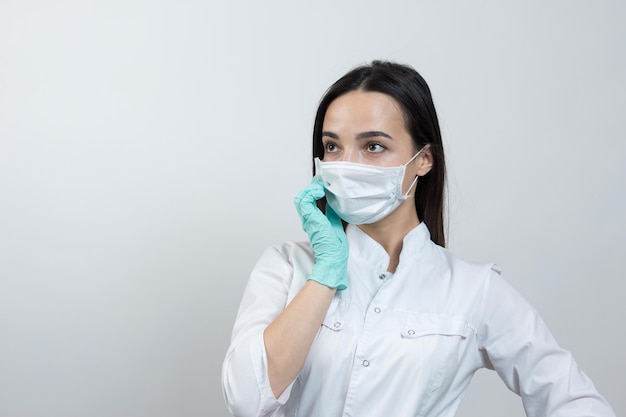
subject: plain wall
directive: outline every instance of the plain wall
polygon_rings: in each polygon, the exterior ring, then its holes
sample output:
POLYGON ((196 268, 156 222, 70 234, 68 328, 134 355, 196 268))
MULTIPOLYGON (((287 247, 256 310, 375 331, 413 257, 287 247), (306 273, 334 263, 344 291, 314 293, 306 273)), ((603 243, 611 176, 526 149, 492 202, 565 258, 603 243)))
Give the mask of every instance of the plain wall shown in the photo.
MULTIPOLYGON (((562 346, 569 349, 619 415, 626 415, 622 377, 626 371, 624 326, 626 278, 621 264, 626 254, 626 178, 624 116, 626 105, 626 7, 624 1, 386 1, 246 2, 105 0, 0 1, 0 417, 228 416, 221 394, 220 371, 239 301, 250 271, 265 247, 286 240, 305 240, 292 204, 293 196, 308 183, 311 174, 310 137, 316 104, 327 87, 353 66, 379 57, 413 65, 429 82, 440 117, 449 164, 449 246, 460 258, 496 262, 503 268, 503 276, 537 308, 562 346)), ((506 389, 493 371, 478 372, 458 416, 524 416, 521 401, 506 389)))

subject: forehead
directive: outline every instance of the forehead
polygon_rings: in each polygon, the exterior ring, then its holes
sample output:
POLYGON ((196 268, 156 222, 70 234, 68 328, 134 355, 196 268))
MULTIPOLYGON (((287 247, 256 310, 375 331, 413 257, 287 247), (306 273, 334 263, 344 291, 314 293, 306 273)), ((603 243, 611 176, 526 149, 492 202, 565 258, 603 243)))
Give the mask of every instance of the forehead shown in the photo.
POLYGON ((399 104, 390 96, 384 93, 358 90, 354 90, 338 97, 329 105, 324 118, 324 128, 330 127, 335 125, 340 126, 347 125, 357 127, 357 126, 368 127, 381 127, 384 125, 391 127, 404 127, 404 114, 399 104))

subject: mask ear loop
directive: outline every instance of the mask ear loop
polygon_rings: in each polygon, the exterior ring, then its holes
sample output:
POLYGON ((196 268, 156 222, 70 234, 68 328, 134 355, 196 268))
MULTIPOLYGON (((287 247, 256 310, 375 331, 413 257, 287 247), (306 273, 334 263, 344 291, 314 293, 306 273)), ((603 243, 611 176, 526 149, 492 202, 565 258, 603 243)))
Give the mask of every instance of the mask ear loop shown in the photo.
POLYGON ((420 149, 411 159, 404 164, 404 168, 405 167, 413 161, 416 157, 420 155, 425 148, 426 150, 427 145, 426 145, 420 149))
POLYGON ((409 198, 409 197, 413 197, 415 195, 409 195, 409 192, 410 194, 412 188, 417 184, 419 178, 420 177, 416 175, 408 190, 407 190, 406 194, 402 195, 405 200, 409 198))
MULTIPOLYGON (((420 177, 416 175, 414 180, 413 181, 405 194, 402 195, 405 200, 413 196, 408 194, 410 193, 410 192, 413 187, 417 184, 419 178, 420 177)), ((412 162, 423 151, 429 145, 424 145, 406 164, 405 162, 404 167, 406 170, 406 166, 412 162)))

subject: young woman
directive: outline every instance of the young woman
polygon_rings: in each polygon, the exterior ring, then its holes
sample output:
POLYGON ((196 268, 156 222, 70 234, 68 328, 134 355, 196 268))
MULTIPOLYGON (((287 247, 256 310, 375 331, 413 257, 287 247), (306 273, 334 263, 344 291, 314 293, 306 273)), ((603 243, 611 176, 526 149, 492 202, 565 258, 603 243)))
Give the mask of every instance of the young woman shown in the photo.
POLYGON ((443 223, 445 161, 437 117, 427 83, 413 68, 393 63, 377 61, 350 71, 329 88, 319 105, 313 133, 314 180, 294 200, 309 242, 289 242, 267 249, 256 265, 243 296, 223 368, 223 390, 228 407, 235 416, 300 416, 315 417, 356 416, 453 416, 475 371, 481 368, 495 369, 508 388, 520 395, 528 416, 614 416, 612 409, 576 364, 570 353, 559 347, 535 310, 500 277, 498 266, 464 262, 446 250, 443 223))

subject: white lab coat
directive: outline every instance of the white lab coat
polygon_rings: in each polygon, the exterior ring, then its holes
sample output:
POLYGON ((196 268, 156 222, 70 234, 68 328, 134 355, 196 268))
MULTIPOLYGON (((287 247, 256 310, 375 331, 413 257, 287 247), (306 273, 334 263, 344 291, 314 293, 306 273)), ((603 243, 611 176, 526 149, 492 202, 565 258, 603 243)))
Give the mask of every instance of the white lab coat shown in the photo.
POLYGON ((227 406, 235 416, 378 417, 453 416, 475 371, 484 367, 496 370, 508 388, 520 395, 528 417, 582 416, 615 417, 612 409, 577 365, 569 352, 559 347, 535 310, 500 277, 498 266, 464 262, 432 242, 423 222, 405 237, 399 264, 394 274, 386 272, 389 257, 380 245, 355 226, 349 225, 346 231, 350 249, 348 265, 349 288, 336 294, 300 373, 278 399, 273 396, 269 383, 263 332, 300 290, 315 260, 309 244, 289 242, 266 250, 252 273, 242 300, 223 367, 223 390, 227 406))

